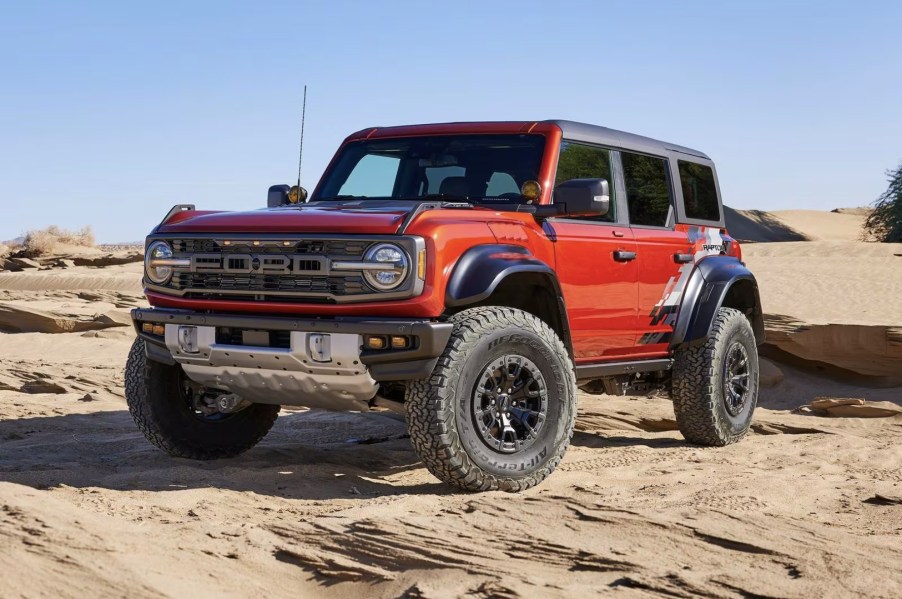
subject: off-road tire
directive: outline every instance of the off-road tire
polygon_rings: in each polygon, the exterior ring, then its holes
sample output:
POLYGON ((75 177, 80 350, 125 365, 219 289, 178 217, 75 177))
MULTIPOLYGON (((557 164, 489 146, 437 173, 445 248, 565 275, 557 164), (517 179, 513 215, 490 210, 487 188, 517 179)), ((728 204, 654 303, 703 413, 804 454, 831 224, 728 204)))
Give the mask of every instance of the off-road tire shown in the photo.
POLYGON ((128 408, 139 429, 151 443, 173 456, 201 460, 209 460, 237 456, 254 446, 266 435, 273 425, 280 409, 278 405, 254 404, 219 421, 208 421, 197 417, 186 402, 181 388, 182 374, 179 366, 171 366, 146 359, 144 340, 137 338, 129 354, 125 370, 125 391, 128 408))
POLYGON ((454 325, 452 335, 430 378, 408 383, 406 398, 407 420, 412 444, 429 471, 442 481, 468 491, 500 490, 517 493, 536 485, 548 476, 560 462, 572 437, 577 409, 576 383, 573 367, 566 348, 554 331, 539 318, 520 310, 502 307, 478 307, 462 311, 450 318, 454 325), (505 454, 493 451, 482 439, 473 420, 471 402, 480 375, 492 361, 507 355, 523 356, 532 361, 545 380, 547 392, 547 417, 533 444, 517 453, 505 454))
POLYGON ((759 370, 757 347, 753 331, 748 320, 741 311, 730 308, 721 308, 716 315, 709 335, 703 343, 679 347, 675 352, 672 376, 672 396, 675 414, 679 429, 688 442, 707 446, 724 446, 738 441, 744 437, 749 429, 757 401, 759 370), (724 362, 727 358, 727 354, 736 343, 741 344, 747 353, 748 363, 748 396, 738 414, 730 415, 725 398, 727 394, 724 385, 724 362))

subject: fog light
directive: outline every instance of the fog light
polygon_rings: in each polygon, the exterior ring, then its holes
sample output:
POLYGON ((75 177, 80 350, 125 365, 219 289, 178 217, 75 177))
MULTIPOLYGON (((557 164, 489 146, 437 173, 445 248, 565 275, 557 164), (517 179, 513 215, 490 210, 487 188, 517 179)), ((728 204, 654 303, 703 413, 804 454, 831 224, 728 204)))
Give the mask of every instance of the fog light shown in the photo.
POLYGON ((391 345, 393 349, 406 349, 409 345, 409 338, 402 336, 391 336, 391 345))
POLYGON ((152 334, 153 332, 153 324, 148 322, 144 322, 142 325, 142 331, 145 333, 152 334))
POLYGON ((381 336, 365 336, 365 346, 369 349, 374 349, 378 350, 387 348, 386 338, 381 336))
POLYGON ((152 328, 152 334, 159 336, 164 336, 165 334, 165 325, 159 324, 154 324, 152 328))
POLYGON ((187 353, 198 353, 198 331, 196 326, 179 326, 178 333, 178 343, 182 352, 187 353))

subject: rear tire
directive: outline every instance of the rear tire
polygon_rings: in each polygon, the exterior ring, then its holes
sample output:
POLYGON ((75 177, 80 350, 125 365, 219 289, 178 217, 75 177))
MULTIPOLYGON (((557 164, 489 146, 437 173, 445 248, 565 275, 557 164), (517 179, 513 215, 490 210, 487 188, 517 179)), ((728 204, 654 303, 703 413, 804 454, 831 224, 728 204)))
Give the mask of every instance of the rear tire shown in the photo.
POLYGON ((757 347, 753 331, 748 320, 741 311, 730 308, 721 308, 717 314, 708 337, 703 343, 679 347, 675 352, 672 379, 672 397, 678 428, 688 442, 707 446, 724 446, 741 440, 750 428, 757 401, 759 370, 757 347))
POLYGON ((573 432, 576 414, 576 385, 573 367, 564 344, 549 326, 533 315, 516 309, 497 307, 479 307, 453 315, 454 331, 430 378, 408 384, 406 400, 408 425, 413 446, 429 471, 444 482, 468 491, 501 490, 511 492, 522 491, 539 483, 553 471, 563 457, 573 432))
POLYGON ((138 337, 131 348, 125 370, 125 389, 128 408, 139 429, 151 443, 173 456, 201 460, 209 460, 237 456, 255 445, 266 435, 273 425, 280 409, 279 405, 253 404, 238 412, 223 414, 218 418, 200 415, 194 410, 184 390, 184 374, 179 366, 169 366, 146 358, 145 341, 138 337))

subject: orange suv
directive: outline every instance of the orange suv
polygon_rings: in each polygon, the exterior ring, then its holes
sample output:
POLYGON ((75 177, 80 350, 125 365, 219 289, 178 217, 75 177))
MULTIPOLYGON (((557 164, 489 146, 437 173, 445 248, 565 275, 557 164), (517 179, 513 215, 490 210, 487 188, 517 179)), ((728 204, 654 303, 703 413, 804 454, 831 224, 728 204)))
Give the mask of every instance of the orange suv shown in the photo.
POLYGON ((131 414, 150 441, 176 456, 203 460, 237 455, 255 445, 271 428, 281 405, 360 411, 380 406, 405 412, 414 449, 430 471, 442 480, 464 489, 522 491, 552 473, 569 444, 577 411, 577 387, 612 394, 670 392, 680 430, 689 442, 722 446, 742 438, 749 428, 759 391, 757 345, 763 341, 763 317, 755 278, 742 262, 739 244, 727 235, 714 163, 699 151, 601 127, 565 121, 457 123, 364 129, 346 138, 309 198, 302 188, 270 187, 267 209, 244 212, 201 211, 177 205, 147 238, 144 283, 151 308, 132 311, 138 336, 126 364, 126 393, 131 414))

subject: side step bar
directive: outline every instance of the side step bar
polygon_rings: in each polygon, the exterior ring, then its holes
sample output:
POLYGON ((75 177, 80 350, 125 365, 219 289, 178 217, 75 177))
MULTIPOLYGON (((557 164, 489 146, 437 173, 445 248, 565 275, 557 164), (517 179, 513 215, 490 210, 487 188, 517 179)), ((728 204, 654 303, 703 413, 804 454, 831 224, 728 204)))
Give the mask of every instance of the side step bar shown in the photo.
POLYGON ((670 357, 665 359, 640 360, 612 362, 587 365, 579 365, 575 367, 576 378, 578 382, 592 380, 616 375, 642 373, 668 370, 672 367, 673 361, 670 357))

